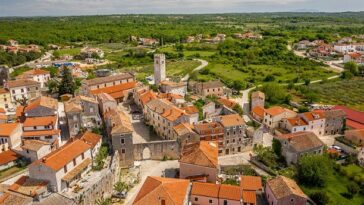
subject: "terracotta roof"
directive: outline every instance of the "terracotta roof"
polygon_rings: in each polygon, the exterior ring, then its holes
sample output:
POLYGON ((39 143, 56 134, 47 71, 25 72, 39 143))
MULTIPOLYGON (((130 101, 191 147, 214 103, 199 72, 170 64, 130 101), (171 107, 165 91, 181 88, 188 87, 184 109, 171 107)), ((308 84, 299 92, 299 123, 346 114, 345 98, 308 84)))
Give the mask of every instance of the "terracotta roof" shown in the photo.
POLYGON ((346 117, 346 113, 342 110, 315 110, 315 112, 322 112, 324 114, 325 118, 342 118, 346 117))
POLYGON ((0 204, 3 205, 21 205, 28 204, 32 202, 32 199, 29 199, 29 197, 23 196, 15 193, 7 192, 6 192, 1 195, 0 196, 0 204))
POLYGON ((0 120, 7 120, 8 119, 7 115, 0 113, 0 120))
POLYGON ((350 57, 356 59, 356 58, 360 58, 362 55, 359 53, 350 53, 350 55, 349 53, 350 57))
POLYGON ((47 116, 45 117, 27 117, 23 123, 23 127, 27 127, 40 126, 45 125, 43 126, 48 126, 52 125, 53 126, 55 125, 57 121, 57 117, 55 116, 47 116))
POLYGON ((220 186, 219 195, 219 199, 226 199, 231 200, 240 201, 241 197, 241 188, 239 186, 235 186, 231 185, 221 184, 220 186))
POLYGON ((241 176, 240 181, 240 186, 241 186, 243 190, 251 190, 253 191, 262 190, 262 180, 260 176, 241 176))
POLYGON ((42 148, 42 147, 46 145, 50 145, 50 143, 44 141, 36 140, 23 140, 23 145, 21 147, 24 149, 28 150, 37 151, 42 148))
POLYGON ((158 93, 158 98, 163 99, 167 99, 168 101, 172 101, 176 99, 183 99, 185 98, 181 95, 176 94, 172 93, 158 93))
POLYGON ((6 112, 7 111, 3 108, 0 108, 0 114, 5 114, 6 112))
POLYGON ((173 106, 169 109, 164 111, 162 114, 163 117, 170 121, 175 121, 181 117, 185 115, 187 115, 184 111, 174 106, 173 106))
POLYGON ((205 123, 205 122, 203 123, 199 123, 194 125, 195 129, 199 131, 199 132, 203 132, 210 131, 212 129, 223 129, 222 125, 220 123, 216 122, 211 122, 205 123))
POLYGON ((223 87, 224 85, 219 81, 211 81, 207 82, 203 82, 198 85, 200 86, 204 89, 208 89, 215 88, 223 87))
POLYGON ((200 142, 186 145, 183 148, 180 160, 179 161, 183 163, 196 165, 205 167, 216 168, 218 167, 218 148, 217 144, 213 142, 201 141, 200 142))
POLYGON ((348 140, 355 139, 358 141, 362 141, 360 142, 364 143, 364 129, 356 129, 354 130, 346 130, 345 133, 345 138, 351 138, 348 140))
POLYGON ((56 99, 44 96, 41 96, 37 98, 29 103, 28 104, 25 109, 25 112, 33 109, 39 106, 41 106, 56 110, 57 112, 58 106, 58 101, 56 99))
POLYGON ((60 134, 60 130, 56 130, 52 129, 53 130, 45 130, 33 131, 29 131, 23 132, 22 136, 25 137, 30 137, 41 136, 56 135, 60 134))
POLYGON ((93 147, 94 147, 101 141, 102 137, 101 135, 96 134, 89 131, 84 132, 80 139, 86 142, 92 146, 93 147))
POLYGON ((103 88, 94 90, 91 90, 91 93, 95 95, 102 93, 106 93, 113 97, 115 99, 120 98, 124 96, 124 91, 129 90, 135 88, 136 84, 136 82, 127 82, 129 83, 125 83, 113 86, 103 88))
POLYGON ((267 109, 265 109, 265 112, 272 116, 275 116, 281 114, 285 112, 285 109, 283 107, 275 106, 267 109))
POLYGON ((204 196, 209 197, 218 198, 219 194, 220 184, 207 183, 197 182, 193 182, 192 185, 191 191, 191 195, 204 196))
POLYGON ((346 122, 346 126, 353 129, 364 129, 364 124, 359 123, 351 120, 349 119, 347 119, 346 122))
POLYGON ((237 103, 228 99, 222 98, 218 99, 217 101, 223 105, 232 109, 236 104, 237 103))
POLYGON ((249 191, 243 190, 242 192, 242 196, 244 204, 246 203, 247 204, 251 204, 256 205, 257 203, 256 195, 256 191, 249 191))
POLYGON ((319 111, 313 111, 311 112, 306 112, 301 114, 308 120, 311 121, 318 120, 326 118, 325 117, 323 113, 319 111))
POLYGON ((11 88, 27 86, 40 86, 40 83, 33 80, 27 79, 20 79, 18 80, 12 81, 8 81, 7 84, 8 87, 11 88))
POLYGON ((116 110, 111 110, 105 113, 105 119, 109 119, 113 126, 114 125, 111 129, 111 134, 117 134, 128 133, 133 132, 133 127, 131 122, 128 116, 122 111, 118 109, 116 110))
POLYGON ((78 139, 75 140, 64 145, 57 150, 49 154, 41 159, 36 161, 31 164, 31 166, 33 165, 37 166, 38 165, 43 165, 48 167, 54 170, 54 171, 58 171, 75 158, 79 156, 91 148, 91 146, 83 141, 78 139))
POLYGON ((48 183, 45 181, 40 180, 36 179, 32 179, 27 176, 21 176, 14 184, 10 185, 9 190, 20 194, 28 196, 33 197, 37 196, 39 193, 40 189, 44 189, 45 192, 46 188, 46 187, 48 183))
POLYGON ((9 137, 13 132, 20 124, 16 123, 8 123, 4 124, 0 124, 0 136, 5 137, 9 137))
POLYGON ((75 97, 64 103, 65 111, 67 113, 78 112, 82 112, 83 108, 82 107, 82 102, 84 101, 89 102, 94 104, 98 104, 97 100, 94 98, 81 95, 79 95, 75 97))
POLYGON ((199 113, 199 111, 195 106, 191 105, 190 106, 186 106, 181 108, 183 110, 188 114, 194 114, 199 113))
MULTIPOLYGON (((352 124, 355 126, 356 124, 355 123, 360 123, 358 124, 364 125, 364 112, 356 111, 358 110, 351 109, 345 106, 342 106, 338 105, 331 108, 334 110, 343 110, 346 114, 346 118, 351 121, 356 122, 352 124)), ((353 127, 355 128, 357 127, 353 127)))
POLYGON ((300 152, 312 149, 317 148, 324 146, 324 143, 312 132, 295 132, 297 133, 293 133, 278 135, 277 138, 280 139, 284 139, 288 140, 290 147, 294 149, 295 150, 293 151, 300 152))
POLYGON ((308 123, 300 117, 297 117, 293 118, 289 118, 287 119, 288 123, 292 125, 293 126, 301 126, 308 125, 308 123))
POLYGON ((252 114, 253 113, 262 118, 264 118, 264 114, 265 110, 264 108, 259 106, 255 106, 252 110, 252 114))
POLYGON ((151 90, 150 90, 146 92, 140 96, 140 100, 142 104, 143 105, 144 105, 151 101, 152 100, 157 98, 155 93, 151 90))
POLYGON ((186 203, 188 199, 187 197, 189 184, 189 180, 178 179, 168 178, 156 177, 148 176, 140 190, 133 203, 133 205, 161 205, 161 199, 165 199, 165 205, 182 205, 186 203))
POLYGON ((134 78, 134 76, 132 74, 128 73, 122 73, 124 74, 120 74, 111 76, 96 78, 89 80, 85 80, 84 83, 89 86, 96 85, 100 84, 107 83, 115 81, 126 80, 124 79, 134 78))
POLYGON ((27 78, 31 77, 35 75, 43 75, 50 74, 50 72, 45 70, 39 69, 31 69, 33 70, 26 71, 15 78, 19 79, 23 78, 27 78))
POLYGON ((269 186, 272 192, 276 199, 281 199, 285 197, 287 197, 293 194, 294 195, 296 195, 300 197, 307 198, 307 197, 299 187, 294 180, 288 178, 283 176, 279 176, 275 178, 267 181, 267 186, 269 186))
POLYGON ((109 101, 112 102, 116 102, 116 101, 113 97, 106 93, 101 93, 97 95, 97 97, 100 101, 104 103, 109 101))
POLYGON ((221 124, 225 127, 229 127, 236 126, 245 125, 245 121, 237 114, 232 114, 230 115, 226 115, 220 116, 221 124))
POLYGON ((20 156, 13 151, 11 150, 6 150, 8 151, 1 152, 0 155, 0 165, 5 165, 13 161, 17 160, 20 156))
POLYGON ((179 124, 174 126, 173 129, 177 134, 179 136, 181 136, 189 133, 193 133, 194 131, 192 130, 192 126, 188 123, 181 123, 179 124))

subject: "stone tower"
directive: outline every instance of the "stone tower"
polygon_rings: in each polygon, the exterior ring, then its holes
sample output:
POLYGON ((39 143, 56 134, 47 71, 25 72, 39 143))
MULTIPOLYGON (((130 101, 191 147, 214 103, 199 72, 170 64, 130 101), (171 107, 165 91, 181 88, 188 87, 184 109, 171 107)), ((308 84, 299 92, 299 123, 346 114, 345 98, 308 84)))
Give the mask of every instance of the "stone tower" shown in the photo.
POLYGON ((154 80, 156 85, 160 84, 160 82, 165 80, 166 78, 166 69, 165 54, 155 54, 154 57, 154 80))
POLYGON ((265 100, 265 94, 263 92, 257 91, 255 92, 253 92, 251 96, 251 111, 254 107, 259 106, 261 107, 264 108, 265 100))

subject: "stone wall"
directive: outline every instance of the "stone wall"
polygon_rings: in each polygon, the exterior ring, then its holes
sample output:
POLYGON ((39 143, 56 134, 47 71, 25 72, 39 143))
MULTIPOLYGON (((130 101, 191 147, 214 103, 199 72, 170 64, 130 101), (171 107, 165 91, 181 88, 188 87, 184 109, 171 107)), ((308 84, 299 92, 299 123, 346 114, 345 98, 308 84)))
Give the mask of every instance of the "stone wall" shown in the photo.
POLYGON ((152 159, 153 160, 161 160, 165 157, 176 159, 179 158, 180 148, 178 142, 175 140, 167 140, 163 141, 156 141, 145 143, 135 144, 133 145, 134 155, 134 160, 152 159), (147 152, 151 156, 145 156, 147 152))

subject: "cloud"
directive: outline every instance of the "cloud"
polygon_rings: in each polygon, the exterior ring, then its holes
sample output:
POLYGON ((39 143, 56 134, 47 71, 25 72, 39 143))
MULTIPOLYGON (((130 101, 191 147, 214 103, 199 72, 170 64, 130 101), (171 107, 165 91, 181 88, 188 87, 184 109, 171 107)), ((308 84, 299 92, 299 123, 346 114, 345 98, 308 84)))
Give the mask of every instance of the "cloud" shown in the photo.
POLYGON ((344 1, 340 0, 0 0, 0 16, 23 16, 46 15, 80 15, 103 14, 144 13, 212 13, 235 12, 255 12, 278 11, 287 11, 308 9, 312 9, 324 11, 331 11, 364 10, 363 0, 348 0, 344 1))

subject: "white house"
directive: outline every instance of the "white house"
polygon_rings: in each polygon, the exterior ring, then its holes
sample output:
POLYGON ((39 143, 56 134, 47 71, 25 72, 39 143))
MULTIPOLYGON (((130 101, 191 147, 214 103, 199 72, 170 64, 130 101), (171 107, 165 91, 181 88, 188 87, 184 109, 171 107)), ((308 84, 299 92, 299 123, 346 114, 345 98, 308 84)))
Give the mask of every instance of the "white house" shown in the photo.
POLYGON ((51 79, 50 72, 45 70, 39 69, 35 69, 27 71, 20 75, 15 78, 18 79, 29 79, 40 83, 41 87, 42 88, 46 87, 46 83, 51 79))
POLYGON ((40 91, 41 85, 40 83, 33 80, 25 79, 18 79, 20 80, 10 81, 6 82, 4 86, 5 87, 10 91, 11 99, 12 103, 16 104, 17 100, 26 98, 27 99, 32 99, 40 96, 41 95, 40 91))

